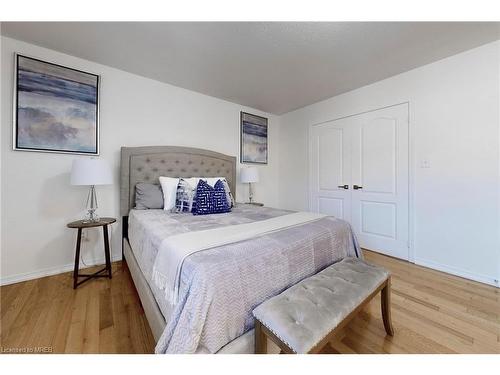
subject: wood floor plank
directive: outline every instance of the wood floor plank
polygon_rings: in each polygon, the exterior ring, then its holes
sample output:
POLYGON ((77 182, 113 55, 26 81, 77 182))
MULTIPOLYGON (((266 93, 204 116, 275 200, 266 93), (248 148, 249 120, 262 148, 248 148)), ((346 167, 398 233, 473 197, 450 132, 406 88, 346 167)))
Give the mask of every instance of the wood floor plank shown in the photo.
POLYGON ((43 288, 47 294, 46 295, 46 300, 39 304, 37 308, 39 312, 35 318, 36 320, 36 325, 29 334, 27 346, 35 346, 47 348, 51 346, 55 332, 55 328, 59 322, 58 311, 61 305, 53 302, 62 295, 64 292, 65 287, 61 285, 58 277, 44 279, 48 282, 43 288))
MULTIPOLYGON (((117 351, 119 353, 129 353, 131 349, 130 344, 131 337, 130 334, 130 322, 128 318, 128 307, 125 303, 124 297, 122 293, 112 293, 113 303, 113 318, 116 323, 116 329, 117 351)), ((120 286, 125 287, 124 284, 120 286)))
POLYGON ((91 284, 87 283, 81 285, 79 290, 75 294, 75 298, 71 313, 71 319, 67 335, 66 346, 64 350, 65 353, 83 353, 85 330, 85 323, 87 311, 87 303, 90 293, 91 286, 96 286, 91 284))
POLYGON ((432 319, 439 322, 449 330, 455 332, 455 334, 462 335, 469 342, 474 343, 474 342, 483 344, 487 347, 490 347, 492 351, 498 347, 497 337, 496 333, 477 328, 477 327, 465 321, 461 320, 442 312, 439 310, 429 309, 427 306, 416 303, 412 300, 394 293, 393 300, 414 312, 424 316, 428 316, 432 315, 432 319))
MULTIPOLYGON (((500 353, 500 294, 499 289, 398 260, 365 250, 365 258, 370 262, 384 266, 392 272, 392 311, 395 334, 392 338, 386 335, 381 317, 379 295, 375 298, 344 330, 323 349, 321 353, 500 353)), ((56 353, 153 353, 155 343, 128 269, 125 263, 117 262, 113 264, 113 280, 105 278, 89 281, 73 291, 71 273, 67 273, 0 287, 0 346, 6 348, 48 346, 56 353)))
MULTIPOLYGON (((394 337, 387 336, 382 323, 379 323, 382 316, 375 316, 366 311, 362 311, 359 316, 357 321, 353 322, 353 324, 366 324, 367 329, 373 332, 384 339, 384 341, 394 342, 395 343, 408 353, 439 354, 450 354, 455 352, 423 335, 410 329, 399 322, 397 324, 397 330, 394 337)), ((374 308, 378 311, 378 307, 374 308)))
MULTIPOLYGON (((37 283, 36 281, 32 280, 15 285, 0 287, 3 291, 4 287, 8 290, 13 289, 13 295, 10 304, 6 301, 2 300, 1 308, 2 336, 5 340, 8 335, 10 329, 16 325, 16 321, 21 311, 26 305, 31 294, 37 283), (21 286, 18 289, 17 286, 21 286)), ((8 296, 8 293, 2 293, 2 296, 8 296)))
POLYGON ((392 289, 395 295, 399 294, 401 295, 405 294, 424 301, 434 306, 439 306, 439 310, 449 316, 452 316, 462 321, 473 325, 483 330, 490 332, 495 332, 499 333, 500 325, 484 317, 469 313, 467 307, 459 303, 451 301, 448 299, 430 294, 415 288, 415 286, 403 280, 393 279, 396 286, 392 289))
POLYGON ((83 353, 93 353, 91 354, 99 353, 100 329, 100 300, 101 288, 97 287, 89 289, 89 296, 86 307, 86 315, 85 315, 83 348, 82 349, 83 353))
POLYGON ((43 301, 45 296, 44 291, 44 287, 48 281, 42 279, 40 282, 34 283, 34 286, 26 297, 25 302, 20 308, 18 314, 10 327, 7 328, 8 331, 5 340, 8 344, 14 347, 28 347, 28 341, 33 330, 30 328, 33 324, 41 310, 40 306, 43 301))
POLYGON ((56 300, 57 305, 58 303, 59 311, 60 315, 59 324, 57 324, 56 329, 52 343, 52 348, 54 353, 64 353, 67 344, 68 334, 70 329, 71 323, 71 318, 74 307, 76 291, 72 290, 72 279, 68 278, 65 281, 66 287, 64 290, 64 295, 62 295, 60 299, 56 300))
POLYGON ((326 354, 357 354, 357 352, 342 342, 343 336, 342 339, 335 339, 330 342, 321 352, 321 353, 326 354))
POLYGON ((2 309, 0 314, 0 318, 4 318, 5 314, 15 308, 15 302, 19 297, 21 289, 27 286, 25 283, 15 283, 17 284, 7 285, 0 289, 0 305, 9 306, 9 309, 2 309))

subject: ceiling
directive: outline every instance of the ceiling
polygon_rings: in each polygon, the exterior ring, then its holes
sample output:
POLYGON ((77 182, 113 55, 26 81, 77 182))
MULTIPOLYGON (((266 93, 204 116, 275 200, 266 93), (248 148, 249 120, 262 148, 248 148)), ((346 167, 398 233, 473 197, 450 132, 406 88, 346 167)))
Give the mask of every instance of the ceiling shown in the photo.
POLYGON ((52 49, 157 80, 275 114, 281 114, 360 87, 500 38, 499 23, 474 23, 470 22, 448 23, 411 22, 407 23, 379 22, 334 22, 330 23, 298 22, 229 22, 180 23, 170 22, 3 22, 1 31, 3 35, 52 49))

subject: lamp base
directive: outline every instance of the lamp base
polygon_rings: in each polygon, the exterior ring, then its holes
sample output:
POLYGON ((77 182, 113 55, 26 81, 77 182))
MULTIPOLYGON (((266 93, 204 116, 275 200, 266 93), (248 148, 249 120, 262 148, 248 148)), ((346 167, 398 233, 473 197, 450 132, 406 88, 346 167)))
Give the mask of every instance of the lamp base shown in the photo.
POLYGON ((251 204, 253 201, 253 194, 252 183, 249 183, 249 202, 247 202, 251 204))
POLYGON ((98 208, 96 191, 94 185, 91 185, 87 199, 87 203, 86 204, 87 208, 87 212, 86 216, 84 220, 85 223, 94 223, 99 221, 100 219, 98 215, 96 213, 97 208, 98 208))
POLYGON ((84 220, 82 221, 85 223, 95 223, 100 221, 100 217, 96 214, 96 210, 94 209, 88 209, 87 213, 84 220))

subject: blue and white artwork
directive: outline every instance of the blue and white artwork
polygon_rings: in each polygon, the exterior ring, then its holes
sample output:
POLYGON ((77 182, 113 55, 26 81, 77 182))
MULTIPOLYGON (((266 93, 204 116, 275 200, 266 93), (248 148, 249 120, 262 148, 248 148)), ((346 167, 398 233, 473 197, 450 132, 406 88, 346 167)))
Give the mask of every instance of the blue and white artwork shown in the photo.
POLYGON ((268 160, 268 119, 263 117, 241 112, 241 153, 240 158, 242 163, 250 163, 267 164, 268 160))
POLYGON ((91 154, 98 154, 98 98, 99 76, 20 55, 16 55, 16 92, 15 134, 14 149, 19 150, 28 150, 91 154))

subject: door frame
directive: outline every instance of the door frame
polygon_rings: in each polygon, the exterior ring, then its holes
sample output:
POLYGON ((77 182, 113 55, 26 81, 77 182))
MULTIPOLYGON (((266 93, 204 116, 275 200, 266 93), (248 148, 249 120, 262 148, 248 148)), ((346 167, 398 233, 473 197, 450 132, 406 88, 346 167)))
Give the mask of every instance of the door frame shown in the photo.
POLYGON ((310 148, 313 128, 320 125, 330 122, 344 119, 384 109, 406 104, 407 108, 408 118, 408 191, 408 261, 415 264, 415 219, 414 215, 415 195, 415 172, 416 174, 415 159, 416 161, 414 142, 415 142, 413 121, 411 115, 411 108, 410 101, 405 101, 399 103, 388 105, 354 113, 345 116, 341 116, 315 123, 309 124, 308 129, 307 155, 308 175, 308 209, 312 210, 312 157, 310 148))

